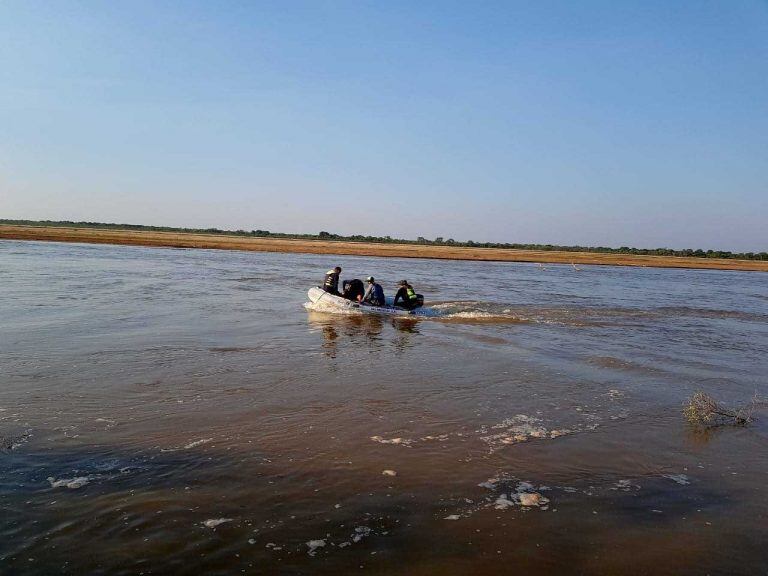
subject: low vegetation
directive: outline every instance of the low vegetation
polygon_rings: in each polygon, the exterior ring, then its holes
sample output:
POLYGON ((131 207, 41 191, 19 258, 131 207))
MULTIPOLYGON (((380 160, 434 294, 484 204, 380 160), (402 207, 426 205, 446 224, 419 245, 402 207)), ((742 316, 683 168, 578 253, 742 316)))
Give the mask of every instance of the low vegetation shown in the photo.
POLYGON ((18 220, 0 219, 0 224, 31 226, 84 228, 200 234, 283 239, 316 240, 386 244, 404 244, 459 247, 568 252, 578 252, 648 256, 664 256, 768 261, 768 252, 752 252, 738 253, 717 250, 656 248, 650 249, 623 247, 616 248, 604 247, 564 246, 544 244, 497 243, 468 241, 462 242, 449 238, 438 237, 432 240, 420 236, 416 240, 374 236, 356 235, 345 236, 324 231, 314 234, 300 234, 278 233, 265 230, 238 230, 232 231, 213 228, 202 229, 91 222, 18 220))

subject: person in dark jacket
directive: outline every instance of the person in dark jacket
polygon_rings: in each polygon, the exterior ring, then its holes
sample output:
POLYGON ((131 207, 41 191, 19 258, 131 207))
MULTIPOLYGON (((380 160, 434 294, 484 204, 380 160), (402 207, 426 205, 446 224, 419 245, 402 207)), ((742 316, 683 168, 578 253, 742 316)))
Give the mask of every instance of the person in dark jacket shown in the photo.
POLYGON ((362 301, 375 306, 385 306, 385 298, 383 289, 380 284, 376 283, 374 277, 370 276, 366 279, 368 286, 362 301))
POLYGON ((343 268, 337 266, 333 269, 328 271, 325 276, 322 287, 324 291, 338 296, 342 296, 341 295, 338 290, 339 280, 339 276, 343 268))
POLYGON ((403 280, 398 283, 399 288, 395 296, 394 303, 395 306, 400 306, 408 310, 412 310, 420 306, 419 298, 412 286, 405 280, 403 280))
POLYGON ((343 297, 350 300, 358 302, 362 301, 365 293, 365 289, 362 281, 358 279, 353 279, 351 280, 347 280, 343 282, 343 297))

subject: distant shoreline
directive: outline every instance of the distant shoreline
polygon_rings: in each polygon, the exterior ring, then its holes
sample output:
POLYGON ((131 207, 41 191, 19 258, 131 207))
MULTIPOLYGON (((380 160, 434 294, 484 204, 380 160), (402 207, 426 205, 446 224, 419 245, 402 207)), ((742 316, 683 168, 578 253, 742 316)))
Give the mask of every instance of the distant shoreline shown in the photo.
POLYGON ((633 266, 667 268, 707 269, 768 272, 768 261, 751 260, 577 252, 441 246, 391 243, 383 244, 359 242, 292 239, 275 239, 258 237, 229 236, 222 234, 207 234, 84 228, 0 225, 0 240, 23 240, 126 245, 138 246, 238 250, 247 251, 414 258, 479 261, 550 263, 557 264, 633 266))

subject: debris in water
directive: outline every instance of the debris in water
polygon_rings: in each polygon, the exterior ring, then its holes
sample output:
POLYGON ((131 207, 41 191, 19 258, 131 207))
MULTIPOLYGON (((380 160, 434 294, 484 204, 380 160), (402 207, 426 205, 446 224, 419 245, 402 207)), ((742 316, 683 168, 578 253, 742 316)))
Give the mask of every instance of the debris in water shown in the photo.
POLYGON ((389 469, 387 469, 383 471, 382 474, 386 476, 393 476, 391 477, 397 476, 397 472, 393 470, 389 469))
POLYGON ((520 493, 519 496, 520 504, 527 507, 534 506, 539 506, 549 501, 538 493, 534 492, 535 493, 520 493))
POLYGON ((459 520, 460 518, 460 516, 455 514, 452 514, 447 516, 443 519, 448 520, 453 520, 451 521, 459 520))
POLYGON ((753 413, 757 408, 768 404, 766 399, 756 396, 747 404, 735 409, 728 408, 719 403, 706 393, 697 391, 690 399, 683 411, 686 418, 691 424, 712 427, 727 425, 743 426, 753 422, 753 413))

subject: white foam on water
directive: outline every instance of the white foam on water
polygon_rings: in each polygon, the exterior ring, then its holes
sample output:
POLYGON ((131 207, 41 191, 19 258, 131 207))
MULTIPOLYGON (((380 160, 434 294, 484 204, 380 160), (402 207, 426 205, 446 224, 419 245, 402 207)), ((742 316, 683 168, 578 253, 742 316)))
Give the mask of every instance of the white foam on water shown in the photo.
POLYGON ((671 480, 675 482, 680 485, 688 485, 691 483, 689 477, 684 474, 664 474, 663 477, 671 480))
POLYGON ((442 442, 448 440, 450 436, 449 434, 442 434, 438 435, 428 435, 421 438, 420 437, 420 441, 437 441, 442 442))
POLYGON ((344 548, 350 546, 354 543, 357 543, 372 534, 372 529, 366 526, 357 526, 354 530, 350 536, 349 540, 342 542, 337 545, 338 548, 344 548))
POLYGON ((494 321, 502 323, 551 323, 550 321, 542 320, 536 320, 526 317, 505 312, 497 313, 482 311, 462 311, 453 313, 441 315, 440 318, 447 320, 490 321, 494 321))
POLYGON ((28 429, 27 431, 20 435, 12 437, 0 437, 0 451, 7 450, 13 451, 19 448, 23 445, 27 443, 33 435, 28 429))
POLYGON ((115 420, 101 417, 94 420, 98 423, 102 423, 106 424, 106 429, 109 429, 117 425, 117 421, 115 420))
POLYGON ((57 480, 53 477, 48 477, 47 480, 50 484, 52 488, 56 488, 65 487, 69 489, 78 489, 88 484, 93 478, 93 476, 80 476, 82 477, 64 478, 57 480))
POLYGON ((535 486, 532 483, 524 481, 518 483, 515 489, 517 493, 522 493, 531 491, 535 490, 535 486))
POLYGON ((207 438, 205 439, 201 439, 194 441, 191 442, 184 446, 184 449, 190 449, 207 443, 212 441, 214 439, 212 438, 207 438))
POLYGON ((377 435, 378 436, 371 436, 370 439, 375 442, 383 444, 402 445, 407 447, 411 445, 414 441, 411 439, 396 437, 397 438, 386 439, 382 437, 377 435))
POLYGON ((540 424, 541 419, 523 414, 519 414, 489 427, 483 425, 477 432, 484 435, 479 438, 489 445, 492 453, 504 446, 528 441, 532 439, 553 439, 573 433, 572 429, 560 429, 550 430, 540 424), (500 432, 489 433, 496 430, 500 432))
POLYGON ((622 479, 617 481, 610 490, 627 492, 633 490, 633 489, 638 490, 640 489, 640 485, 632 484, 631 480, 626 479, 622 479))
POLYGON ((220 525, 225 523, 232 522, 232 518, 219 518, 215 519, 210 519, 206 520, 202 523, 205 527, 213 529, 220 525))
POLYGON ((318 539, 314 540, 311 540, 305 543, 308 548, 308 556, 315 556, 317 549, 321 548, 326 546, 326 541, 323 539, 318 539))
POLYGON ((359 526, 354 529, 354 533, 351 535, 352 542, 356 543, 360 541, 364 538, 369 536, 372 531, 370 527, 364 526, 359 526))
POLYGON ((477 301, 451 301, 447 302, 438 303, 430 305, 430 308, 437 310, 441 310, 459 307, 462 306, 476 306, 481 303, 477 301))

